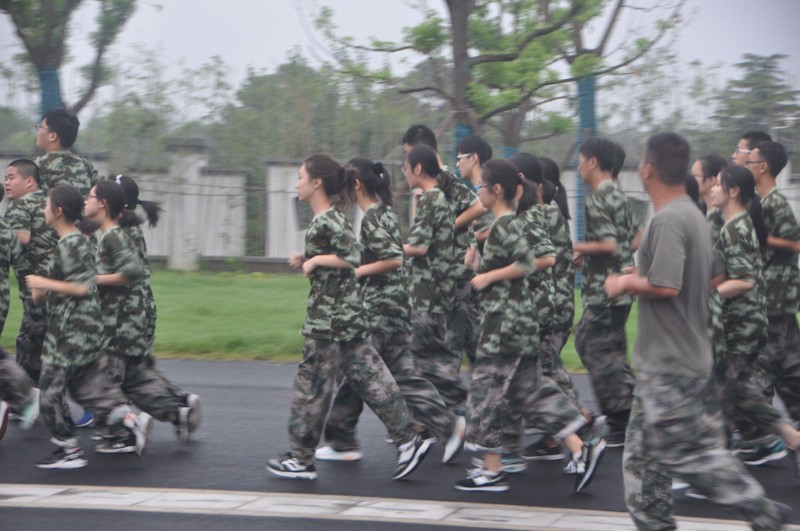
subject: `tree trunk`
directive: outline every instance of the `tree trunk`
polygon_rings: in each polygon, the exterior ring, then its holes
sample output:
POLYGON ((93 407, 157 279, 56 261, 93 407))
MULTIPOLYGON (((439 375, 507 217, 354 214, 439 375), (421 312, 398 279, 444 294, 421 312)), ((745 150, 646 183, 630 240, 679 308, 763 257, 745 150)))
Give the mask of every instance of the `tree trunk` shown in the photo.
POLYGON ((454 154, 461 140, 467 136, 474 134, 469 113, 466 92, 470 77, 470 68, 468 50, 468 19, 475 3, 471 0, 447 0, 450 15, 452 32, 453 70, 453 92, 454 108, 452 109, 454 117, 454 154))

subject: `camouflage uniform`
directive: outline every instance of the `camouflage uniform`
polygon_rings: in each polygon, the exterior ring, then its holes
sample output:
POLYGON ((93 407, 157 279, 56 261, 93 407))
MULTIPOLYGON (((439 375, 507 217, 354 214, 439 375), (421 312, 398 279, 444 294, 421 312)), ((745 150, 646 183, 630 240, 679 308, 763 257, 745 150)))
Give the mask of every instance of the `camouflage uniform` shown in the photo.
POLYGON ((103 425, 112 410, 119 408, 117 423, 121 422, 123 413, 128 411, 127 400, 105 371, 106 358, 102 354, 102 319, 96 294, 95 275, 91 265, 90 250, 80 233, 74 232, 61 239, 56 247, 52 261, 45 276, 54 280, 77 283, 90 286, 88 294, 80 298, 57 292, 48 292, 46 306, 48 324, 42 353, 42 374, 40 380, 40 409, 43 422, 54 438, 60 441, 72 440, 75 436, 74 426, 67 402, 67 391, 81 405, 93 413, 98 424, 103 425))
POLYGON ((68 150, 52 152, 41 156, 35 161, 40 171, 42 190, 46 193, 51 189, 60 184, 68 184, 73 186, 84 196, 88 194, 91 188, 100 178, 98 172, 88 160, 68 150))
POLYGON ((16 360, 26 371, 34 381, 38 381, 41 368, 42 345, 47 327, 47 318, 44 308, 33 303, 30 291, 25 281, 27 275, 45 275, 57 242, 57 234, 45 223, 44 210, 46 195, 41 191, 33 191, 12 201, 6 214, 6 219, 11 233, 26 232, 30 234, 30 242, 26 245, 17 244, 12 254, 12 262, 19 289, 19 294, 23 307, 23 314, 16 342, 16 360))
POLYGON ((604 291, 604 281, 609 274, 620 273, 623 268, 635 265, 629 242, 637 230, 632 226, 634 218, 630 202, 611 180, 602 182, 594 192, 586 198, 585 207, 586 241, 615 240, 617 250, 612 254, 584 255, 582 271, 582 298, 584 310, 576 331, 575 346, 581 360, 589 372, 602 412, 607 415, 612 429, 624 428, 630 407, 635 379, 627 360, 627 346, 625 326, 632 302, 630 295, 609 300, 604 291))
MULTIPOLYGON (((758 359, 758 372, 763 375, 766 381, 763 387, 769 397, 774 393, 774 386, 794 421, 800 421, 800 333, 797 322, 798 302, 800 298, 800 271, 798 267, 798 253, 777 249, 767 246, 763 251, 764 279, 766 287, 767 313, 769 322, 767 340, 758 359)), ((800 226, 785 196, 774 187, 762 200, 762 217, 769 236, 796 241, 800 241, 800 226)))
MULTIPOLYGON (((408 278, 403 267, 385 274, 365 276, 361 279, 360 295, 371 336, 372 345, 382 358, 395 380, 412 415, 412 421, 419 432, 427 429, 441 441, 445 441, 452 432, 455 419, 432 384, 423 378, 419 377, 408 349, 411 338, 410 329, 410 301, 408 293, 408 278)), ((402 241, 396 214, 392 208, 377 201, 365 211, 361 226, 362 265, 382 260, 403 259, 402 241)), ((364 403, 349 382, 345 379, 338 390, 325 426, 325 439, 336 451, 350 451, 358 447, 355 435, 355 429, 364 403)))
POLYGON ((722 306, 721 310, 724 344, 717 351, 715 362, 715 373, 721 388, 723 411, 727 420, 736 424, 745 440, 760 439, 775 431, 781 420, 780 414, 766 399, 757 385, 755 377, 755 363, 764 341, 767 328, 767 316, 760 247, 749 215, 746 211, 739 214, 725 224, 715 246, 715 250, 725 265, 725 271, 727 279, 737 279, 755 283, 753 288, 736 297, 721 300, 722 306))
MULTIPOLYGON (((474 362, 479 335, 480 317, 480 298, 471 285, 470 281, 474 276, 474 272, 469 268, 465 266, 464 258, 468 248, 477 248, 472 223, 455 230, 454 250, 455 290, 454 302, 447 319, 447 332, 446 341, 453 353, 465 353, 470 363, 474 362)), ((454 186, 453 195, 450 201, 456 218, 465 211, 477 203, 478 198, 474 191, 463 180, 453 177, 454 186)))
MULTIPOLYGON (((404 444, 414 437, 409 411, 397 385, 381 357, 368 340, 369 332, 363 308, 358 296, 354 272, 349 268, 316 267, 310 276, 311 288, 308 301, 306 318, 302 330, 304 337, 303 358, 295 375, 289 421, 289 438, 291 451, 301 464, 313 463, 315 448, 319 442, 334 390, 336 375, 341 370, 349 383, 386 426, 396 444, 404 444)), ((343 213, 334 208, 330 208, 313 218, 306 232, 305 258, 334 254, 354 268, 361 263, 358 243, 343 213)))
POLYGON ((32 392, 35 385, 24 370, 15 362, 11 355, 0 347, 0 399, 9 403, 11 407, 20 410, 34 398, 32 392))
MULTIPOLYGON (((722 302, 717 291, 712 289, 709 299, 709 331, 712 348, 715 352, 723 346, 725 342, 722 319, 722 302)), ((712 245, 716 245, 725 222, 721 209, 714 208, 707 212, 706 219, 709 226, 712 245)))
POLYGON ((146 335, 148 343, 148 351, 152 353, 157 317, 157 310, 151 284, 151 272, 144 235, 139 224, 123 227, 125 233, 131 241, 136 249, 138 255, 144 266, 144 276, 139 284, 142 289, 142 294, 144 302, 146 318, 146 335))
POLYGON ((10 305, 10 288, 9 273, 12 257, 12 250, 15 238, 11 230, 9 229, 7 220, 0 217, 0 335, 3 332, 10 305))
POLYGON ((449 408, 459 410, 463 407, 466 396, 466 389, 459 376, 462 355, 451 350, 446 340, 448 315, 452 310, 455 292, 454 255, 454 213, 443 192, 435 187, 421 195, 407 243, 415 247, 427 247, 427 254, 412 258, 411 280, 412 316, 412 339, 410 350, 420 375, 434 385, 449 408))
POLYGON ((153 367, 153 360, 148 351, 147 324, 143 292, 140 284, 144 275, 144 267, 133 244, 119 226, 114 226, 101 236, 98 246, 96 261, 97 275, 122 273, 130 283, 120 286, 98 286, 104 329, 104 350, 108 355, 108 365, 106 369, 114 382, 119 383, 124 394, 141 409, 161 421, 178 423, 178 409, 185 406, 185 392, 178 393, 179 388, 153 367))
MULTIPOLYGON (((542 375, 536 357, 538 345, 538 327, 527 277, 493 283, 482 293, 484 314, 479 345, 470 383, 467 406, 467 441, 472 447, 498 454, 505 443, 503 429, 512 418, 517 423, 523 413, 536 415, 534 422, 550 433, 562 438, 577 430, 585 422, 580 413, 552 381, 542 375)), ((525 229, 521 221, 510 213, 496 219, 485 243, 481 273, 515 264, 529 274, 536 270, 535 261, 525 235, 525 229)))

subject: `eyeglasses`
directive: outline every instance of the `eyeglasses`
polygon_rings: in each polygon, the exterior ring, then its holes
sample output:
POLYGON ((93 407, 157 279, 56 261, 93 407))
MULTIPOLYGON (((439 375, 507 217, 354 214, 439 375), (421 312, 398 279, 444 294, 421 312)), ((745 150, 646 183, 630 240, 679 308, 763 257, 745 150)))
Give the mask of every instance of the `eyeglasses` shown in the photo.
POLYGON ((40 129, 44 129, 45 131, 49 131, 49 129, 45 126, 40 123, 38 123, 34 125, 34 126, 37 131, 40 129))
POLYGON ((747 165, 765 162, 763 159, 761 160, 748 160, 744 161, 744 164, 747 165))
POLYGON ((473 155, 473 153, 464 153, 466 154, 461 154, 457 155, 456 160, 460 160, 464 158, 467 158, 473 155))
POLYGON ((752 153, 752 150, 744 149, 737 148, 734 153, 737 154, 748 154, 752 153))
POLYGON ((89 198, 93 198, 97 199, 97 196, 90 193, 91 194, 87 194, 86 197, 87 201, 89 198))
POLYGON ((475 193, 476 192, 480 192, 480 190, 487 187, 487 185, 479 183, 474 186, 475 193))

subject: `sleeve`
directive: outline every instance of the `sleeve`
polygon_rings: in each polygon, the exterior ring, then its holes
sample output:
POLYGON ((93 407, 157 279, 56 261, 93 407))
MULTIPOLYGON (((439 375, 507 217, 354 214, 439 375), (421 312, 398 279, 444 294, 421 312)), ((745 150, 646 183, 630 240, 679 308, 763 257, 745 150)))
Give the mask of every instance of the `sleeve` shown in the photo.
POLYGON ((51 264, 51 269, 58 262, 61 267, 61 272, 64 281, 73 282, 85 285, 94 285, 95 281, 95 273, 88 258, 88 252, 82 252, 82 248, 73 241, 68 245, 58 245, 56 248, 56 255, 51 264))
POLYGON ((9 309, 10 303, 10 289, 9 272, 11 256, 11 247, 13 244, 13 238, 11 233, 3 223, 0 227, 0 334, 2 333, 9 309))
POLYGON ((728 227, 736 232, 732 236, 726 229, 721 237, 722 245, 722 254, 725 264, 727 278, 732 279, 738 279, 753 282, 757 276, 756 271, 758 255, 758 251, 753 246, 753 241, 749 234, 745 233, 742 226, 737 223, 728 227))
POLYGON ((769 235, 788 240, 796 241, 800 241, 800 227, 795 216, 788 203, 784 200, 777 204, 765 209, 765 220, 768 225, 769 235))
POLYGON ((597 195, 596 201, 587 202, 587 226, 591 226, 592 237, 593 241, 601 241, 610 240, 617 241, 617 228, 613 220, 613 206, 607 201, 607 195, 597 195))
POLYGON ((456 184, 455 188, 456 195, 454 204, 456 215, 458 215, 470 208, 478 201, 478 196, 466 183, 454 177, 456 184))
POLYGON ((23 232, 31 233, 32 218, 23 205, 23 201, 21 199, 13 202, 8 209, 5 216, 8 226, 12 233, 23 232))
POLYGON ((664 287, 682 290, 684 264, 686 260, 686 242, 684 236, 674 227, 666 222, 651 223, 648 235, 651 252, 651 258, 648 270, 642 272, 652 286, 664 287))
POLYGON ((433 238, 433 221, 434 211, 431 199, 431 195, 425 192, 421 197, 417 206, 417 209, 413 224, 408 238, 407 243, 413 247, 429 247, 433 238))
POLYGON ((392 228, 389 225, 391 221, 391 217, 387 215, 382 217, 367 214, 362 221, 362 245, 376 256, 378 260, 382 260, 403 259, 404 255, 403 250, 394 236, 392 228))
POLYGON ((129 281, 134 282, 138 280, 144 276, 144 266, 136 251, 128 238, 119 230, 115 230, 112 237, 108 238, 110 267, 110 271, 123 274, 129 281))
POLYGON ((506 244, 511 251, 511 259, 515 265, 524 271, 526 275, 530 275, 536 272, 536 265, 534 253, 529 246, 521 223, 511 223, 506 226, 507 228, 506 244))
POLYGON ((331 243, 334 254, 346 262, 353 268, 359 267, 361 260, 360 246, 350 225, 342 215, 337 220, 336 226, 331 227, 331 243))

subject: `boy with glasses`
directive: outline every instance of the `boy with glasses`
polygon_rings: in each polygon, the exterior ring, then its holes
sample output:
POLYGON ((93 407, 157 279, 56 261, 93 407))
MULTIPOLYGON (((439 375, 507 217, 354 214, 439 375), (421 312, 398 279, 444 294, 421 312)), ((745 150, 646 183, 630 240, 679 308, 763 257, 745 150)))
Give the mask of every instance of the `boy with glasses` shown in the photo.
POLYGON ((80 124, 76 116, 62 109, 46 111, 37 127, 36 145, 46 153, 35 160, 41 175, 41 188, 45 194, 52 188, 60 184, 69 184, 73 186, 84 196, 88 193, 91 187, 100 177, 97 171, 88 160, 70 151, 77 137, 80 124))

